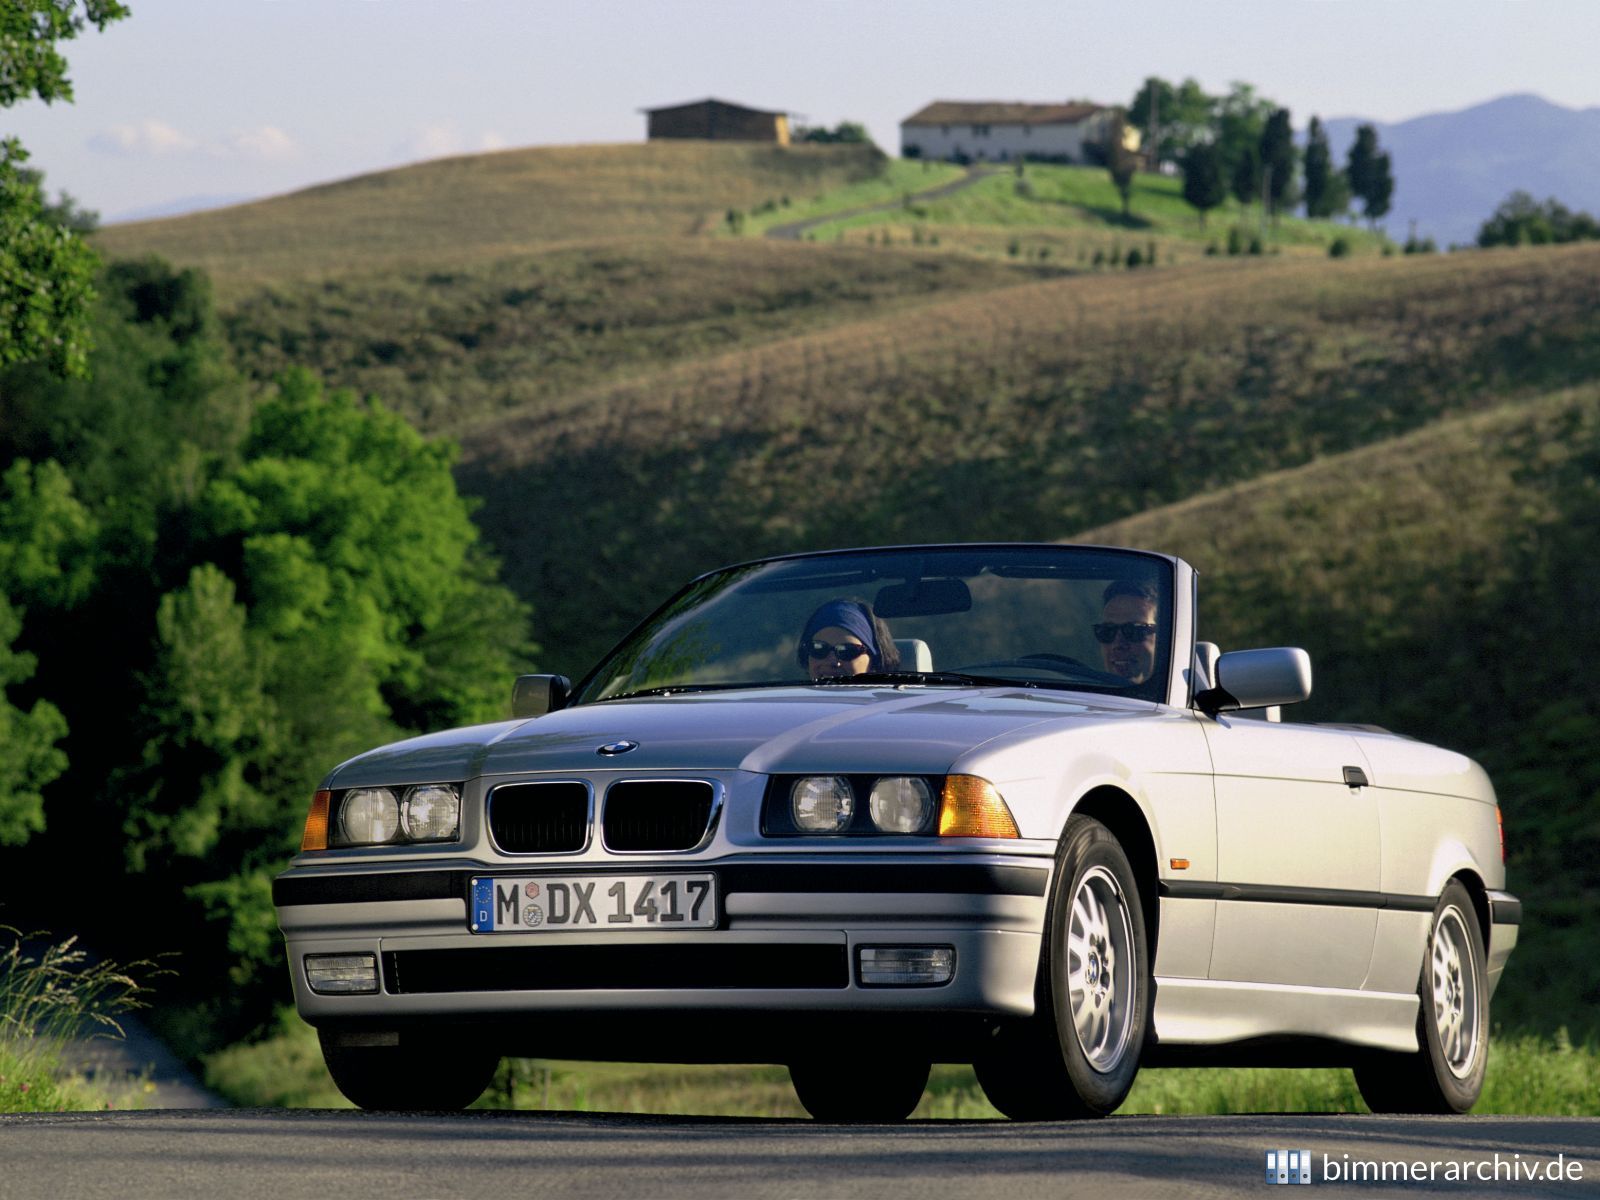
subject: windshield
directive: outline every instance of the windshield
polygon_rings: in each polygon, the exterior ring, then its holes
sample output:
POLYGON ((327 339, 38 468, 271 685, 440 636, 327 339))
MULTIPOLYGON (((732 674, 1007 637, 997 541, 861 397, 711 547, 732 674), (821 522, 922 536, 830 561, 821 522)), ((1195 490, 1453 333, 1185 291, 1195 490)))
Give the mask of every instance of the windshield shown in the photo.
POLYGON ((775 685, 847 686, 853 682, 1003 683, 1112 693, 1164 700, 1172 638, 1172 566, 1166 558, 1130 551, 1060 546, 976 546, 843 552, 749 564, 714 573, 691 584, 606 656, 578 689, 576 703, 667 691, 775 685))

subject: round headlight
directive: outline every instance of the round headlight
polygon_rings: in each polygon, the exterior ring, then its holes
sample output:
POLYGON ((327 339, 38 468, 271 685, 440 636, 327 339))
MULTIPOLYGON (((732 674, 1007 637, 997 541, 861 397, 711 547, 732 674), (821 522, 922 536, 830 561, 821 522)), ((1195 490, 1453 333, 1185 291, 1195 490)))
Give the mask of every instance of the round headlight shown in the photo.
POLYGON ((454 787, 442 785, 426 785, 411 788, 406 792, 401 810, 401 825, 407 836, 414 841, 452 840, 457 836, 460 808, 459 794, 454 787))
POLYGON ((842 831, 850 822, 854 808, 854 798, 848 780, 835 776, 802 778, 794 784, 791 793, 791 810, 796 827, 805 832, 832 833, 842 831))
POLYGON ((399 827, 399 805, 393 792, 386 788, 351 789, 345 796, 340 808, 339 824, 342 841, 346 844, 371 844, 388 842, 393 838, 399 827))
POLYGON ((911 834, 925 832, 929 824, 933 811, 933 798, 931 790, 923 779, 915 777, 884 777, 875 781, 870 795, 869 810, 872 821, 882 832, 911 834))

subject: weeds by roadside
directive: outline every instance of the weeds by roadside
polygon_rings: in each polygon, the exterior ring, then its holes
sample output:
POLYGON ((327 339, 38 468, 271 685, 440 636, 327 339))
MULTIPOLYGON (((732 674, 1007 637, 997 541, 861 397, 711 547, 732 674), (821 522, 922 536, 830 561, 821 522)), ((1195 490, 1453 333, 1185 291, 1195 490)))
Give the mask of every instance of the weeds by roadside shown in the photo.
POLYGON ((91 959, 73 936, 59 942, 42 942, 43 934, 26 935, 13 927, 0 925, 0 1100, 0 1111, 42 1111, 112 1107, 119 1103, 110 1088, 62 1069, 63 1052, 71 1039, 85 1035, 123 1037, 118 1016, 140 1006, 141 988, 131 973, 149 963, 126 965, 91 959))

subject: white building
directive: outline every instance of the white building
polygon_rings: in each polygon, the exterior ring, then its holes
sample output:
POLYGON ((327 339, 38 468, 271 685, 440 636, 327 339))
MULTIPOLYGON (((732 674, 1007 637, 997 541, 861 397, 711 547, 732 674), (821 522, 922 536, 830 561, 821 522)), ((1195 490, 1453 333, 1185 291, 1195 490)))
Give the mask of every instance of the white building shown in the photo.
POLYGON ((1116 110, 1087 102, 1040 104, 1016 102, 977 102, 935 101, 901 122, 902 156, 963 161, 1004 161, 1025 158, 1078 163, 1100 160, 1105 137, 1116 110))

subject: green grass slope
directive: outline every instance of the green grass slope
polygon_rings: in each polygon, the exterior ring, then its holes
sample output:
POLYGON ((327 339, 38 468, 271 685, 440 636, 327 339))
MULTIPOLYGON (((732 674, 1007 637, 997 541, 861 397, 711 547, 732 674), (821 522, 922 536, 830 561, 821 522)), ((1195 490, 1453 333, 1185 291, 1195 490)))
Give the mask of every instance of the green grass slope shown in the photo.
POLYGON ((1427 427, 1404 437, 1087 531, 1081 540, 1151 548, 1184 556, 1201 570, 1201 634, 1226 649, 1285 644, 1306 646, 1314 661, 1313 699, 1285 711, 1288 719, 1373 722, 1467 753, 1488 768, 1502 801, 1508 848, 1509 887, 1526 903, 1520 943, 1495 1002, 1497 1020, 1550 1033, 1559 1025, 1600 1033, 1600 962, 1592 952, 1600 918, 1600 740, 1600 619, 1593 601, 1600 587, 1600 386, 1592 384, 1427 427))
POLYGON ((330 277, 387 266, 450 267, 561 241, 691 234, 713 230, 728 209, 746 209, 785 196, 806 197, 880 176, 885 162, 872 146, 803 145, 785 148, 747 144, 682 141, 639 144, 532 148, 438 160, 355 178, 237 207, 102 229, 94 242, 108 257, 160 256, 179 265, 201 267, 211 274, 225 303, 266 281, 330 277))
POLYGON ((1045 539, 1402 433, 1519 391, 1553 387, 1600 376, 1600 246, 1531 253, 1218 265, 1039 282, 950 300, 679 365, 632 381, 570 394, 467 431, 460 474, 465 489, 486 499, 478 521, 505 560, 509 582, 535 604, 540 641, 562 649, 545 666, 579 673, 631 623, 692 574, 739 558, 814 547, 946 539, 1045 539))

